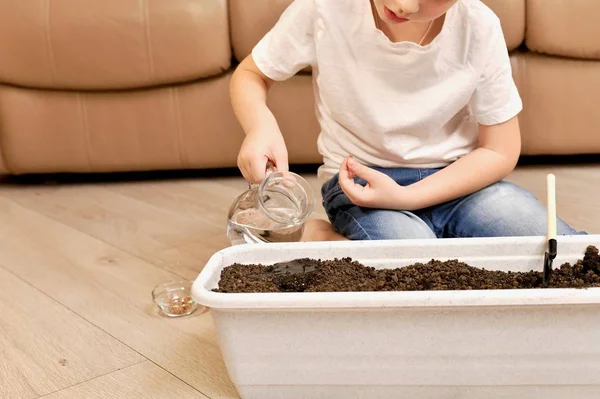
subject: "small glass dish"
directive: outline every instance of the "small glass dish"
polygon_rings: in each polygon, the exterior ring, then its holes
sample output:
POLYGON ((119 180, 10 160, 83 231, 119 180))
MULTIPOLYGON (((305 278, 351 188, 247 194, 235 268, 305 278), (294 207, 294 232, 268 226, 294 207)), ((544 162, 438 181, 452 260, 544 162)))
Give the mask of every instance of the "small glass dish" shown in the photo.
POLYGON ((161 313, 169 317, 178 317, 190 315, 198 309, 198 305, 193 299, 191 293, 192 281, 179 281, 175 282, 170 282, 158 285, 153 289, 152 294, 153 301, 158 307, 161 313))

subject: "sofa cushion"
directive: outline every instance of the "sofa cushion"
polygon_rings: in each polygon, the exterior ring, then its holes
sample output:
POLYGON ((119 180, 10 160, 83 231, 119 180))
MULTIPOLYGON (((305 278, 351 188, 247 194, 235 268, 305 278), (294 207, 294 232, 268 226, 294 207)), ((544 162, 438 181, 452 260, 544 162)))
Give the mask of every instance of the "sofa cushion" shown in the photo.
POLYGON ((9 170, 4 160, 3 151, 1 144, 0 145, 0 175, 7 174, 9 173, 9 170))
POLYGON ((253 48, 258 42, 274 25, 278 20, 283 11, 291 4, 293 0, 266 0, 262 1, 234 0, 229 0, 230 8, 231 36, 233 51, 235 58, 240 61, 250 54, 253 48))
POLYGON ((528 155, 569 154, 600 154, 600 143, 596 128, 600 123, 600 115, 597 111, 597 105, 600 101, 600 62, 546 56, 529 53, 519 53, 512 57, 515 79, 524 103, 524 108, 519 118, 522 132, 522 153, 528 155))
MULTIPOLYGON (((241 60, 251 53, 252 49, 277 21, 283 11, 294 0, 265 0, 261 1, 237 0, 230 0, 232 43, 234 54, 237 60, 241 60)), ((483 0, 501 19, 508 48, 512 50, 519 46, 524 41, 525 23, 525 0, 483 0)))
POLYGON ((600 59, 600 25, 597 20, 600 13, 600 2, 589 0, 528 0, 527 31, 526 45, 533 51, 553 55, 579 58, 600 59))
POLYGON ((112 0, 47 0, 43 1, 0 1, 0 83, 42 88, 67 89, 118 89, 151 86, 190 80, 219 74, 230 66, 231 54, 226 0, 150 0, 134 1, 112 0))
POLYGON ((10 173, 101 172, 234 166, 244 136, 231 108, 228 93, 230 73, 219 77, 175 86, 163 86, 151 89, 103 92, 85 92, 31 89, 0 85, 0 108, 2 112, 0 119, 0 147, 10 173))
MULTIPOLYGON (((228 90, 231 73, 216 78, 179 85, 121 92, 82 92, 31 89, 0 85, 0 175, 8 171, 13 174, 71 172, 102 172, 171 169, 236 167, 237 157, 244 135, 230 105, 228 90)), ((277 118, 288 147, 290 163, 322 163, 316 144, 319 127, 315 116, 311 77, 304 75, 295 77, 274 87, 269 98, 269 105, 277 118)))
POLYGON ((493 10, 496 15, 500 18, 508 49, 512 51, 518 47, 524 42, 525 36, 526 14, 526 0, 483 0, 484 3, 493 10))

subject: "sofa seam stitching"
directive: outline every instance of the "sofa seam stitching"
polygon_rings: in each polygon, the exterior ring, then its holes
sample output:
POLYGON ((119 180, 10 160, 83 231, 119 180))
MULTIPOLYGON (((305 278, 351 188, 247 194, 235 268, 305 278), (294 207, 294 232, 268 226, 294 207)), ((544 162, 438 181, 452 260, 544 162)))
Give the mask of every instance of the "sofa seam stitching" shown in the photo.
POLYGON ((150 33, 149 12, 149 5, 147 0, 142 0, 142 6, 143 10, 142 11, 143 15, 144 27, 144 32, 146 48, 146 54, 148 59, 148 63, 150 70, 150 80, 155 79, 155 72, 153 60, 152 56, 151 37, 150 33))
POLYGON ((50 13, 51 5, 51 0, 46 0, 43 2, 46 16, 45 22, 45 26, 44 37, 48 56, 50 64, 51 81, 53 86, 56 86, 56 68, 54 52, 52 50, 51 27, 51 11, 50 13))
POLYGON ((181 110, 179 94, 179 87, 174 87, 175 96, 176 114, 176 123, 178 135, 178 140, 180 148, 180 155, 181 161, 183 166, 187 166, 188 164, 184 151, 185 146, 182 128, 181 123, 181 110))
POLYGON ((12 174, 13 172, 12 168, 10 168, 8 163, 7 160, 6 154, 5 147, 3 144, 3 136, 1 128, 0 130, 0 166, 3 166, 6 171, 8 174, 12 174))
POLYGON ((92 172, 92 166, 90 150, 90 143, 89 126, 87 112, 84 99, 82 93, 77 93, 77 96, 79 104, 80 115, 83 131, 83 135, 85 143, 85 150, 88 166, 88 171, 92 172))

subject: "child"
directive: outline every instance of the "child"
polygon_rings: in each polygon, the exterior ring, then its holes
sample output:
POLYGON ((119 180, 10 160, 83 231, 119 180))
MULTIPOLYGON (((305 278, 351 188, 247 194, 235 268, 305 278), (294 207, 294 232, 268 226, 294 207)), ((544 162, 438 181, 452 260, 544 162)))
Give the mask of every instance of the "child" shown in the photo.
MULTIPOLYGON (((546 235, 546 209, 530 192, 502 180, 514 169, 520 153, 520 131, 517 117, 523 106, 512 76, 510 61, 499 19, 479 0, 295 0, 234 73, 231 84, 232 106, 246 134, 238 159, 238 165, 244 177, 253 184, 264 179, 267 161, 273 162, 278 170, 288 170, 287 149, 276 121, 266 104, 267 92, 273 82, 288 79, 305 67, 312 66, 317 115, 321 128, 317 144, 325 162, 319 169, 324 207, 335 230, 349 239, 392 239, 499 236, 546 235)), ((573 228, 558 220, 558 234, 578 234, 573 228)))

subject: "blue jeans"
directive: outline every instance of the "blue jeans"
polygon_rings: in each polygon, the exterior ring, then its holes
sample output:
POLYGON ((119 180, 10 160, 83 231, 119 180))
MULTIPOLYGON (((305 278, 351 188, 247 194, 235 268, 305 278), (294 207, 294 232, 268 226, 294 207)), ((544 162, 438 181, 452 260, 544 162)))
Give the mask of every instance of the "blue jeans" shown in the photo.
MULTIPOLYGON (((323 204, 329 219, 336 231, 352 240, 416 239, 435 238, 523 236, 545 236, 547 232, 547 220, 546 207, 529 192, 512 183, 501 181, 467 196, 428 208, 413 212, 366 208, 354 205, 342 191, 336 175, 322 186, 323 204)), ((400 185, 407 186, 435 173, 441 169, 375 168, 389 176, 400 185)), ((562 235, 587 234, 577 231, 559 219, 557 223, 557 234, 562 235)), ((364 180, 356 179, 357 183, 364 185, 364 180)))

